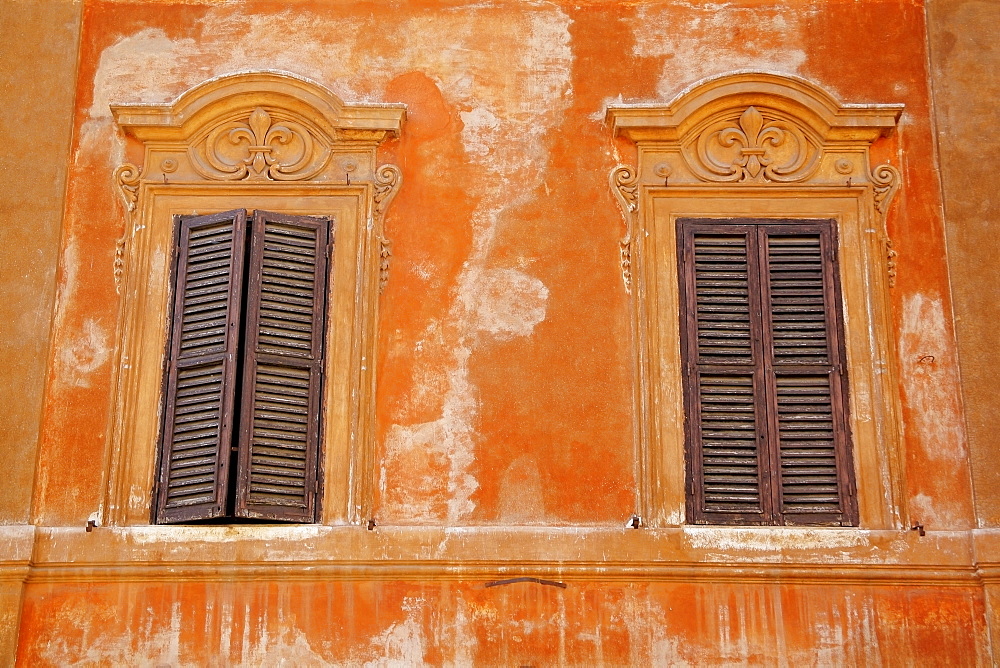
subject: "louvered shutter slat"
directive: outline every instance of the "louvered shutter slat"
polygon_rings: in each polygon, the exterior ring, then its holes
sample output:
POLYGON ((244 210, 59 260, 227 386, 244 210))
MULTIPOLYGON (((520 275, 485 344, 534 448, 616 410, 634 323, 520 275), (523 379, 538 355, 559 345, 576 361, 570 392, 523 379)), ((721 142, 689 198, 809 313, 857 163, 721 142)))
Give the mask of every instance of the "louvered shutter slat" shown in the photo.
POLYGON ((239 516, 309 522, 314 521, 324 340, 324 310, 328 270, 327 251, 329 220, 256 212, 253 228, 242 431, 245 445, 241 445, 236 511, 239 516))
POLYGON ((695 304, 697 315, 697 336, 698 362, 705 364, 718 363, 722 364, 749 363, 751 359, 748 279, 748 261, 745 235, 694 235, 695 304))
POLYGON ((715 375, 704 373, 699 378, 701 467, 705 511, 756 513, 761 512, 756 416, 752 375, 715 375))
POLYGON ((245 211, 232 211, 208 216, 184 216, 177 220, 178 241, 174 275, 175 291, 165 397, 164 424, 161 441, 156 520, 164 524, 217 517, 225 513, 225 500, 236 393, 235 382, 245 239, 245 211))
POLYGON ((829 350, 827 312, 824 281, 824 267, 820 233, 810 234, 780 235, 771 234, 767 240, 771 327, 775 363, 824 364, 829 362, 829 350))

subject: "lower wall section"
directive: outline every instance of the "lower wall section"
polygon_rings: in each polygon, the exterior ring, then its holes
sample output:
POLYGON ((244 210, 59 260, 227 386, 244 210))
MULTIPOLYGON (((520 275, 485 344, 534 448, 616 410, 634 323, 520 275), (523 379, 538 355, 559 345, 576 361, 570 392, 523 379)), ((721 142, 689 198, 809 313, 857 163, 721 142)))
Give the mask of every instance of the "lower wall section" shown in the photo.
POLYGON ((23 585, 20 581, 14 582, 0 581, 0 667, 5 667, 13 664, 13 658, 16 652, 21 604, 21 597, 23 585))
POLYGON ((489 587, 483 582, 353 582, 285 581, 161 582, 30 582, 26 585, 17 664, 22 666, 107 665, 198 666, 246 665, 293 666, 389 664, 526 665, 706 665, 731 664, 840 665, 989 665, 985 604, 981 586, 891 586, 786 584, 676 583, 608 584, 566 581, 566 588, 527 581, 489 587))

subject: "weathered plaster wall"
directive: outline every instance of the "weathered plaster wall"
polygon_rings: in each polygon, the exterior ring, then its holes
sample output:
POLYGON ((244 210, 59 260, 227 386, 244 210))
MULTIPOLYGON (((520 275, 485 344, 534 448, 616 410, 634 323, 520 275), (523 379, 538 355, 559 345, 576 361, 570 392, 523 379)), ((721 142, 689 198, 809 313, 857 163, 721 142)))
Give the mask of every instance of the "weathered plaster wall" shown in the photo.
POLYGON ((367 4, 285 8, 249 3, 174 6, 88 3, 77 103, 79 131, 65 238, 46 429, 45 465, 38 486, 38 516, 44 523, 83 522, 99 504, 116 307, 110 267, 122 220, 109 182, 93 176, 109 173, 124 157, 107 105, 117 101, 165 101, 208 77, 241 69, 280 68, 314 78, 349 100, 406 102, 410 113, 402 139, 384 155, 401 163, 406 184, 390 212, 386 227, 394 242, 393 277, 383 301, 378 397, 379 520, 404 523, 618 523, 634 510, 629 318, 616 263, 621 221, 607 191, 606 173, 616 160, 630 160, 630 146, 612 144, 600 120, 605 102, 662 100, 699 77, 748 65, 809 77, 849 101, 904 102, 907 106, 897 138, 877 145, 875 159, 899 163, 905 185, 889 222, 899 256, 897 315, 912 513, 927 526, 969 526, 972 518, 951 326, 937 175, 934 170, 924 58, 922 7, 908 2, 725 5, 705 8, 652 2, 623 5, 479 5, 406 3, 383 15, 367 4), (880 54, 880 77, 831 57, 846 41, 873 40, 895 45, 880 54), (946 461, 954 476, 928 475, 946 461), (283 36, 295 32, 294 47, 283 36))
POLYGON ((693 666, 716 665, 929 665, 928 657, 951 657, 959 665, 988 665, 981 599, 970 590, 858 586, 835 596, 828 585, 772 586, 734 583, 573 583, 565 589, 526 582, 486 589, 480 584, 449 583, 289 582, 55 584, 34 586, 23 619, 28 637, 18 661, 26 666, 84 665, 257 666, 572 665, 693 666))
POLYGON ((53 528, 47 548, 37 537, 19 644, 21 665, 135 661, 199 666, 219 657, 232 663, 590 663, 714 662, 884 664, 929 659, 986 665, 985 596, 975 577, 969 529, 974 521, 932 129, 923 4, 917 0, 685 3, 663 2, 399 2, 277 3, 247 2, 85 2, 68 190, 34 510, 36 523, 53 528), (830 533, 792 560, 824 566, 817 571, 761 570, 754 561, 782 564, 794 538, 746 533, 668 531, 630 538, 619 529, 635 508, 630 321, 618 263, 622 222, 606 183, 612 165, 633 162, 633 146, 612 140, 602 121, 607 102, 663 102, 703 76, 750 67, 806 77, 848 102, 905 103, 899 132, 873 147, 873 163, 889 161, 901 170, 903 185, 888 219, 898 257, 891 318, 899 359, 905 438, 906 509, 929 530, 926 539, 904 530, 871 540, 865 531, 830 533), (101 504, 118 307, 111 266, 125 219, 110 176, 121 162, 142 160, 116 133, 108 103, 166 101, 210 77, 245 69, 278 69, 309 77, 351 102, 405 102, 409 107, 401 139, 379 153, 403 169, 404 184, 385 221, 393 245, 392 274, 382 301, 378 370, 375 514, 381 526, 421 525, 407 541, 386 530, 376 551, 363 527, 341 527, 321 541, 319 527, 291 548, 249 528, 238 543, 222 529, 177 529, 154 555, 137 529, 81 529, 101 504), (561 560, 550 541, 568 556, 616 562, 616 582, 604 582, 600 568, 569 578, 566 590, 528 583, 486 590, 477 582, 331 582, 308 575, 307 565, 342 560, 355 578, 437 561, 428 579, 452 579, 463 562, 561 560), (520 539, 459 539, 435 527, 538 526, 520 539), (663 561, 671 575, 623 574, 631 557, 663 561), (820 584, 841 569, 837 585, 820 584))
POLYGON ((0 470, 4 471, 5 483, 0 489, 0 524, 28 522, 42 402, 62 216, 67 161, 69 155, 81 6, 68 0, 39 3, 6 3, 0 15, 0 30, 5 54, 0 67, 0 134, 4 139, 4 149, 0 156, 0 171, 5 185, 0 190, 0 247, 4 252, 0 267, 0 406, 0 470))
POLYGON ((997 118, 995 101, 1000 97, 1000 52, 994 28, 1000 20, 1000 4, 965 0, 934 0, 928 4, 928 14, 937 130, 950 268, 955 299, 954 311, 957 329, 979 523, 985 527, 1000 527, 1000 445, 995 422, 998 409, 994 364, 1000 344, 1000 332, 995 325, 1000 315, 995 286, 1000 284, 1000 240, 996 234, 1000 208, 996 195, 1000 181, 988 158, 1000 149, 1000 139, 993 130, 997 118))
MULTIPOLYGON (((34 480, 59 246, 67 161, 69 155, 81 6, 68 1, 5 3, 0 12, 0 40, 4 45, 4 56, 0 60, 0 136, 5 144, 0 152, 0 250, 0 416, 0 469, 4 475, 0 490, 0 525, 28 523, 34 480)), ((16 649, 22 589, 21 578, 0 575, 0 665, 8 665, 16 649)), ((25 557, 5 537, 0 537, 0 563, 25 557)))
POLYGON ((1000 333, 995 325, 1000 315, 995 286, 1000 284, 1000 242, 996 236, 1000 207, 996 194, 1000 181, 988 158, 1000 149, 1000 139, 993 130, 997 117, 995 101, 1000 97, 1000 55, 994 27, 1000 19, 1000 5, 993 2, 961 0, 933 0, 928 3, 928 25, 936 125, 952 290, 955 296, 954 313, 959 346, 963 396, 968 431, 978 524, 981 528, 980 562, 991 565, 992 578, 987 585, 992 638, 1000 638, 1000 581, 995 570, 1000 558, 996 536, 1000 521, 1000 445, 995 422, 999 408, 993 363, 1000 345, 1000 333))

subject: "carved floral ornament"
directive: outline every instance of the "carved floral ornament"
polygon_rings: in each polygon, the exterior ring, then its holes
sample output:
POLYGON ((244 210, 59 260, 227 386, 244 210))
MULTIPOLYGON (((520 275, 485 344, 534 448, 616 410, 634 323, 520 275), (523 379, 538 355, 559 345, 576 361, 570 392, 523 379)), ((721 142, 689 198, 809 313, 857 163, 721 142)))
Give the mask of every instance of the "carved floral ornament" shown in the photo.
POLYGON ((873 142, 893 131, 902 112, 902 105, 845 105, 816 85, 796 77, 767 73, 745 72, 712 78, 695 85, 665 105, 615 105, 607 108, 607 121, 615 135, 624 135, 638 145, 638 168, 622 165, 612 170, 609 182, 625 217, 626 229, 621 242, 621 267, 626 291, 631 291, 636 226, 642 214, 643 193, 646 189, 684 187, 712 190, 748 188, 741 196, 765 198, 769 189, 780 188, 785 196, 795 196, 795 190, 822 186, 851 188, 867 198, 885 242, 890 286, 895 279, 895 253, 885 232, 885 215, 899 184, 899 170, 888 164, 870 166, 868 151, 873 142))
POLYGON ((819 142, 803 128, 768 111, 766 117, 755 106, 748 106, 735 121, 727 119, 714 122, 684 144, 683 156, 695 173, 707 180, 751 182, 787 182, 799 180, 808 176, 816 165, 820 151, 819 142))
POLYGON ((244 118, 219 125, 210 130, 205 137, 188 151, 199 173, 206 178, 230 180, 299 180, 311 178, 323 167, 330 155, 330 149, 302 123, 287 119, 278 122, 262 107, 256 107, 244 118))

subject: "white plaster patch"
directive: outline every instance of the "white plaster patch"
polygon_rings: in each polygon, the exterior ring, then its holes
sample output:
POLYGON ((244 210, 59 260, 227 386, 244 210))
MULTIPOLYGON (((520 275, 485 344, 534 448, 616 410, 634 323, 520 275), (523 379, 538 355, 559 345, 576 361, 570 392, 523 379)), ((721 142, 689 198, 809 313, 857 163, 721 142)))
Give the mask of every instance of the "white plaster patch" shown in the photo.
POLYGON ((492 335, 501 340, 530 335, 536 325, 544 320, 549 291, 540 280, 514 269, 471 269, 466 277, 465 288, 458 296, 466 311, 471 324, 478 330, 492 335))
POLYGON ((296 668, 302 666, 327 666, 332 665, 321 655, 313 650, 304 632, 298 628, 286 627, 278 637, 272 638, 266 633, 262 633, 257 646, 250 650, 250 654, 243 657, 245 665, 263 666, 279 668, 296 668))
POLYGON ((938 517, 938 513, 934 499, 926 494, 922 493, 918 493, 910 498, 910 515, 916 522, 925 523, 929 521, 937 521, 938 517))
POLYGON ((940 297, 917 293, 904 298, 903 323, 900 351, 907 401, 912 409, 907 428, 917 433, 928 458, 943 466, 953 466, 965 461, 964 433, 959 416, 947 408, 955 405, 955 393, 958 388, 957 378, 943 358, 950 345, 943 304, 940 297))
MULTIPOLYGON (((494 341, 529 335, 544 318, 548 290, 540 281, 517 270, 486 268, 503 213, 529 199, 535 186, 543 181, 548 156, 544 140, 549 130, 558 124, 571 97, 570 72, 573 56, 570 46, 569 19, 560 9, 536 6, 527 20, 510 22, 499 19, 486 8, 470 8, 456 13, 448 29, 449 43, 426 44, 425 36, 445 28, 437 19, 433 25, 420 25, 428 19, 414 19, 407 24, 401 58, 435 78, 448 102, 464 111, 462 139, 469 159, 482 169, 480 178, 463 186, 480 199, 472 218, 472 251, 456 283, 456 299, 443 326, 455 336, 442 417, 431 423, 393 427, 387 438, 387 458, 411 458, 415 448, 430 448, 431 464, 441 465, 434 457, 446 457, 447 521, 456 524, 476 509, 471 498, 479 483, 467 471, 474 462, 476 401, 474 388, 468 377, 468 360, 485 336, 494 341), (496 53, 509 53, 512 42, 521 45, 512 61, 497 60, 496 53), (496 42, 496 48, 480 42, 486 33, 496 42), (508 85, 496 86, 498 80, 507 81, 508 85)), ((388 514, 420 521, 434 521, 441 495, 421 496, 392 488, 383 467, 381 484, 388 514)), ((438 484, 431 469, 420 481, 430 487, 438 484)))
POLYGON ((177 525, 151 525, 122 528, 111 528, 114 532, 122 534, 138 544, 188 543, 193 542, 228 543, 241 540, 258 542, 263 541, 286 541, 292 544, 317 537, 322 533, 331 529, 320 525, 286 525, 278 526, 256 525, 183 526, 177 525))
POLYGON ((737 70, 753 69, 797 73, 806 59, 806 54, 799 46, 802 41, 802 21, 804 13, 813 10, 798 4, 769 10, 761 7, 735 7, 723 4, 695 5, 702 13, 682 24, 671 21, 676 9, 645 5, 639 7, 636 18, 632 23, 634 39, 633 54, 639 57, 667 57, 656 90, 661 99, 669 99, 686 85, 710 75, 737 70), (723 44, 719 36, 731 32, 734 26, 742 27, 741 34, 750 36, 744 42, 731 45, 723 44), (766 44, 760 44, 755 35, 767 36, 766 44))
POLYGON ((46 665, 61 666, 157 666, 166 665, 181 668, 194 665, 180 660, 181 603, 177 601, 172 604, 169 625, 156 624, 154 628, 151 610, 145 616, 147 623, 141 633, 121 635, 98 624, 75 608, 64 608, 56 611, 53 625, 57 628, 76 629, 80 634, 51 638, 39 655, 46 660, 46 665), (78 660, 71 663, 66 660, 70 656, 79 656, 78 660), (67 637, 73 638, 71 647, 67 637), (80 654, 81 647, 86 649, 80 654))
POLYGON ((815 550, 819 551, 846 547, 865 546, 871 542, 867 531, 855 529, 842 530, 832 529, 812 529, 788 527, 772 528, 767 527, 735 528, 701 527, 683 526, 683 534, 692 547, 700 549, 730 550, 736 553, 745 552, 778 552, 790 550, 815 550))
POLYGON ((111 118, 110 105, 125 102, 161 102, 172 99, 192 74, 200 72, 191 59, 199 50, 194 39, 188 38, 174 40, 169 38, 163 30, 148 28, 132 35, 123 37, 102 52, 95 75, 92 103, 89 112, 90 119, 111 118))
POLYGON ((426 605, 423 599, 408 597, 403 600, 403 608, 407 613, 404 621, 393 624, 370 642, 382 653, 382 657, 364 663, 365 668, 399 668, 425 665, 424 656, 427 644, 418 616, 426 605))
POLYGON ((538 524, 546 521, 542 481, 537 461, 528 454, 514 460, 503 473, 500 480, 498 507, 500 521, 505 524, 538 524))
POLYGON ((109 335, 94 318, 88 318, 83 323, 80 332, 73 336, 69 340, 59 351, 59 360, 61 369, 67 374, 69 382, 78 387, 90 387, 89 376, 103 366, 110 356, 109 335))
POLYGON ((466 347, 454 350, 455 368, 448 373, 448 384, 441 417, 434 421, 406 426, 393 424, 386 439, 386 456, 381 472, 381 488, 386 489, 388 484, 387 473, 392 466, 401 464, 408 474, 420 473, 388 496, 385 511, 392 517, 407 517, 410 521, 433 522, 439 519, 438 507, 445 507, 448 521, 455 522, 471 513, 475 507, 471 499, 479 483, 466 471, 474 460, 473 425, 478 406, 475 396, 475 389, 468 380, 468 357, 470 352, 466 347), (440 471, 445 475, 445 488, 441 486, 440 471))
POLYGON ((462 139, 465 150, 471 155, 484 156, 488 155, 491 145, 495 143, 494 136, 500 127, 500 120, 490 111, 483 107, 477 107, 471 111, 459 113, 463 122, 462 139))

